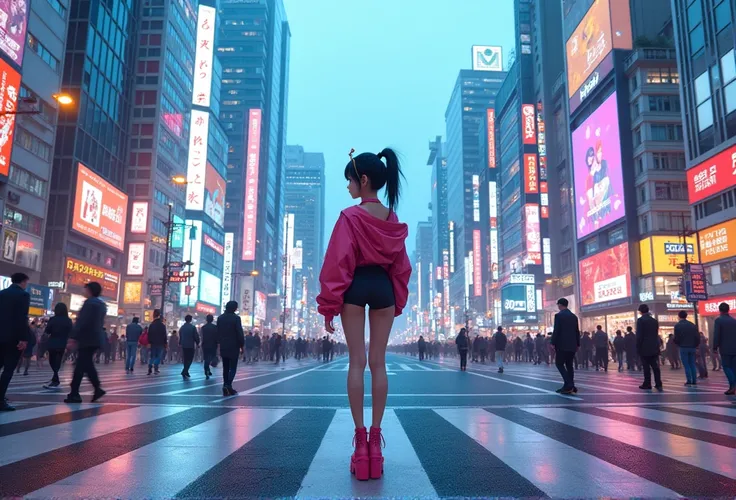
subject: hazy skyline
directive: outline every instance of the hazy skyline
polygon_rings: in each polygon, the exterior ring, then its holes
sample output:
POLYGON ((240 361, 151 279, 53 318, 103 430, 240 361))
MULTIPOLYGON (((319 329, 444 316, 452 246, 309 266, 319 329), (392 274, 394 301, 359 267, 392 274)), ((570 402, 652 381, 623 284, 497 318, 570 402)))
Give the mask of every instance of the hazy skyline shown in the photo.
POLYGON ((287 135, 288 145, 302 145, 307 152, 324 152, 326 163, 325 245, 340 211, 353 203, 348 194, 343 174, 350 150, 378 152, 385 147, 393 147, 400 156, 405 177, 401 202, 398 209, 399 218, 409 225, 408 252, 414 251, 416 224, 430 216, 431 167, 426 165, 429 141, 438 135, 445 136, 445 113, 459 70, 471 68, 471 45, 501 45, 504 50, 504 69, 514 42, 513 0, 459 0, 455 2, 428 2, 420 0, 375 0, 368 2, 353 0, 284 0, 292 35, 291 39, 287 135))

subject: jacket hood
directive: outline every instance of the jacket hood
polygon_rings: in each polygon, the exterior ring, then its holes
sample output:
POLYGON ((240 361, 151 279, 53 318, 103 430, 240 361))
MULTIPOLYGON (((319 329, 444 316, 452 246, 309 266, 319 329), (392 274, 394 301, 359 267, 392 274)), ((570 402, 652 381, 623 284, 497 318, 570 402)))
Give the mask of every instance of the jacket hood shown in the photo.
POLYGON ((397 221, 395 215, 389 217, 389 220, 382 220, 372 215, 358 206, 353 206, 341 212, 349 222, 358 248, 364 261, 375 263, 379 265, 388 265, 394 262, 396 256, 405 249, 405 241, 408 235, 408 225, 397 221))

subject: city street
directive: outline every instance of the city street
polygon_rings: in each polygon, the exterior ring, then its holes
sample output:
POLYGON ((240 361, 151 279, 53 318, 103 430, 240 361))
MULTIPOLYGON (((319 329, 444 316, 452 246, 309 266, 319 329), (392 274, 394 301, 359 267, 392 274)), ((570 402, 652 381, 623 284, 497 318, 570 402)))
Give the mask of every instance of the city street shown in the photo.
MULTIPOLYGON (((29 376, 15 375, 8 396, 18 411, 0 415, 0 497, 61 498, 388 497, 732 497, 736 491, 736 406, 723 393, 727 388, 723 372, 714 372, 696 388, 684 388, 684 371, 663 370, 664 393, 639 391, 640 373, 583 370, 575 376, 579 392, 572 397, 555 394, 561 383, 555 366, 510 363, 502 375, 492 365, 471 364, 467 373, 458 372, 456 358, 420 362, 414 357, 388 355, 390 393, 383 425, 385 469, 384 479, 358 483, 348 472, 353 426, 346 395, 347 357, 340 357, 327 364, 289 359, 282 367, 265 362, 240 367, 233 387, 241 394, 223 399, 219 365, 212 379, 206 382, 199 363, 193 364, 191 381, 182 381, 179 366, 163 365, 161 374, 149 376, 140 364, 133 375, 124 373, 122 362, 98 365, 107 395, 99 404, 63 404, 72 368, 64 365, 61 392, 42 390, 50 374, 48 367, 32 368, 29 376)), ((86 381, 81 388, 85 402, 92 396, 86 381)), ((366 391, 370 393, 370 374, 366 373, 366 391)))

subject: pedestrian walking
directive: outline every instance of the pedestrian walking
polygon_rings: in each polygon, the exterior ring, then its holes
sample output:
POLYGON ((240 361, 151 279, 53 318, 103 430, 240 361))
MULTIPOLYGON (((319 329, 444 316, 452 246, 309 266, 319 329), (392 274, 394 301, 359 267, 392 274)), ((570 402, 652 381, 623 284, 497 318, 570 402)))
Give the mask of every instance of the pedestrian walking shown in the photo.
POLYGON ((348 397, 355 426, 355 449, 350 462, 350 469, 359 480, 382 478, 383 465, 381 424, 384 414, 388 390, 388 380, 385 361, 387 344, 395 317, 401 315, 408 299, 408 283, 412 268, 406 252, 405 240, 408 234, 407 225, 399 222, 395 209, 399 200, 401 170, 395 151, 387 148, 378 154, 364 153, 353 158, 352 153, 344 171, 349 193, 353 199, 361 198, 361 204, 342 211, 333 231, 320 275, 321 292, 317 298, 319 312, 325 317, 325 328, 329 334, 334 332, 333 317, 340 315, 349 352, 348 397), (365 328, 366 305, 369 307, 370 341, 368 345, 372 388, 372 423, 369 435, 364 423, 363 407, 364 393, 364 375, 366 363, 365 328), (376 192, 386 186, 387 208, 378 200, 376 192))
POLYGON ((624 370, 625 339, 623 336, 621 329, 616 331, 616 336, 613 341, 613 348, 615 352, 616 356, 616 360, 618 367, 618 372, 623 372, 624 370))
POLYGON ((732 395, 736 394, 736 320, 729 313, 730 308, 728 304, 724 302, 719 305, 720 316, 715 320, 714 331, 714 335, 713 352, 720 354, 724 373, 726 374, 729 385, 729 389, 724 393, 727 395, 732 395))
POLYGON ((209 314, 206 317, 206 324, 200 328, 202 346, 204 365, 204 371, 207 379, 209 379, 212 373, 209 366, 213 366, 213 362, 216 355, 216 351, 218 342, 218 329, 217 325, 213 324, 214 319, 213 315, 209 314))
POLYGON ((655 388, 661 391, 663 387, 662 383, 659 363, 660 347, 659 327, 658 322, 651 314, 647 304, 641 304, 638 309, 640 316, 637 320, 636 330, 637 350, 641 358, 644 371, 644 382, 639 388, 643 390, 652 390, 651 380, 652 372, 654 373, 655 388))
POLYGON ((627 332, 625 336, 625 348, 626 356, 627 370, 631 371, 640 369, 640 359, 638 355, 636 336, 631 326, 627 326, 627 332))
POLYGON ((161 318, 161 311, 157 308, 153 312, 154 321, 149 325, 147 339, 150 346, 148 373, 150 375, 155 372, 155 374, 159 374, 159 364, 163 361, 164 351, 167 345, 167 334, 166 327, 161 318))
POLYGON ((223 373, 223 396, 232 396, 237 395, 237 391, 233 389, 232 384, 236 375, 237 365, 241 352, 244 347, 244 333, 240 316, 235 314, 238 308, 238 303, 235 301, 229 301, 226 305, 225 313, 218 317, 217 324, 217 337, 220 347, 220 353, 222 357, 223 373))
POLYGON ((77 359, 72 379, 70 392, 64 401, 66 403, 81 403, 82 399, 79 390, 83 378, 86 374, 94 389, 94 393, 91 401, 95 402, 105 395, 105 391, 102 389, 93 358, 96 351, 102 346, 104 334, 104 322, 107 312, 107 305, 99 298, 103 289, 98 282, 89 282, 84 286, 83 293, 86 299, 76 318, 76 322, 70 336, 70 348, 77 350, 77 359))
POLYGON ((553 331, 551 339, 551 344, 555 349, 555 364, 563 379, 563 387, 556 391, 562 394, 571 394, 578 391, 574 383, 574 374, 573 359, 579 347, 581 339, 578 320, 577 316, 568 309, 568 300, 563 297, 557 301, 559 312, 555 314, 553 331))
POLYGON ((705 336, 703 332, 699 332, 700 339, 700 343, 698 347, 698 351, 696 360, 696 364, 698 371, 698 378, 703 379, 708 378, 707 357, 712 353, 708 344, 708 340, 705 336))
POLYGON ((465 328, 461 328, 461 329, 455 340, 455 341, 460 358, 460 371, 467 371, 467 362, 468 348, 469 340, 465 328))
POLYGON ((697 385, 697 375, 696 358, 697 352, 700 342, 700 335, 695 324, 687 320, 688 314, 685 310, 678 313, 679 321, 674 328, 674 338, 673 342, 679 347, 681 359, 686 375, 686 381, 685 386, 693 386, 697 385))
POLYGON ((192 324, 192 315, 185 315, 185 322, 181 327, 179 331, 179 340, 182 351, 183 363, 183 369, 181 373, 182 377, 186 380, 190 378, 189 369, 190 368, 194 358, 195 346, 199 346, 200 340, 196 327, 192 324))
POLYGON ((425 341, 423 336, 421 334, 418 341, 418 344, 419 361, 423 361, 425 359, 426 345, 426 341, 425 341))
POLYGON ((46 389, 57 389, 60 385, 59 372, 70 334, 73 328, 73 323, 68 314, 68 309, 66 304, 60 302, 55 305, 54 310, 54 316, 48 320, 45 330, 45 334, 48 339, 46 342, 49 355, 49 364, 53 372, 53 374, 50 382, 43 386, 46 389))
POLYGON ((131 324, 127 325, 125 334, 126 342, 125 360, 126 372, 132 373, 134 369, 139 341, 144 332, 139 322, 139 317, 133 317, 131 324))
POLYGON ((494 346, 496 353, 496 360, 498 369, 498 373, 504 373, 504 357, 508 342, 508 339, 503 331, 503 327, 499 326, 494 336, 494 346))
POLYGON ((596 330, 593 336, 593 341, 595 348, 595 367, 597 372, 602 367, 606 373, 607 372, 609 357, 608 359, 609 352, 608 354, 609 341, 607 333, 603 330, 601 325, 597 325, 596 330))
POLYGON ((0 411, 12 411, 16 409, 8 403, 5 396, 17 364, 22 354, 31 340, 31 333, 28 321, 28 312, 30 305, 30 294, 24 290, 28 286, 29 277, 23 273, 16 273, 11 276, 11 285, 0 292, 0 317, 4 323, 0 331, 0 355, 3 371, 0 377, 0 411))

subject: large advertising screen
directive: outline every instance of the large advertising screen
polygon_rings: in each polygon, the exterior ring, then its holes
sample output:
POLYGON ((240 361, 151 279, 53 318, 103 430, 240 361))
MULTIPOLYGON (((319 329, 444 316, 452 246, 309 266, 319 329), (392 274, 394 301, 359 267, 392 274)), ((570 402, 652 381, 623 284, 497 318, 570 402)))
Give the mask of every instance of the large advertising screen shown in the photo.
POLYGON ((261 120, 262 113, 260 109, 250 109, 247 136, 246 177, 244 212, 244 219, 242 257, 243 261, 255 261, 255 253, 257 218, 258 188, 260 154, 261 120))
POLYGON ((631 288, 629 254, 628 242, 625 242, 617 246, 583 259, 579 265, 581 299, 584 306, 626 298, 631 295, 631 288))
POLYGON ((537 166, 537 154, 524 154, 524 190, 525 194, 535 194, 539 192, 539 180, 537 166))
POLYGON ((482 258, 481 245, 481 231, 477 229, 473 231, 473 293, 476 298, 482 295, 482 266, 481 262, 482 258))
POLYGON ((615 92, 572 133, 572 141, 577 225, 577 238, 581 239, 598 230, 624 217, 624 198, 621 149, 617 108, 617 95, 615 92))
POLYGON ((685 261, 686 254, 689 263, 699 262, 699 255, 697 241, 694 236, 687 237, 687 248, 684 244, 681 237, 676 235, 669 236, 656 236, 645 238, 640 241, 641 274, 646 275, 654 272, 680 274, 685 261))
POLYGON ((696 203, 736 185, 736 146, 732 146, 687 171, 689 200, 690 204, 696 203))
POLYGON ((198 13, 196 38, 195 61, 195 67, 193 85, 192 103, 199 106, 210 107, 213 62, 216 8, 199 4, 198 13))
POLYGON ((16 117, 15 113, 17 106, 21 77, 20 73, 11 68, 4 60, 0 59, 0 112, 5 113, 0 116, 0 175, 8 176, 13 142, 15 121, 16 117))
POLYGON ((93 281, 98 282, 102 287, 102 294, 103 296, 117 300, 119 291, 120 275, 116 273, 95 265, 71 258, 66 258, 66 268, 64 273, 67 283, 78 287, 82 287, 87 283, 93 281))
POLYGON ((0 49, 12 60, 19 66, 22 66, 23 55, 26 43, 27 32, 26 30, 28 18, 28 8, 30 4, 30 0, 0 0, 0 49))
POLYGON ((129 244, 127 271, 126 275, 137 276, 141 276, 144 274, 145 256, 145 243, 139 242, 133 242, 129 244))
POLYGON ((128 196, 79 162, 78 166, 72 229, 95 240, 108 245, 117 250, 123 251, 127 216, 128 196))
POLYGON ((699 232, 699 238, 701 257, 701 263, 707 263, 736 256, 736 219, 732 219, 728 221, 714 226, 709 227, 699 232))
POLYGON ((542 240, 541 236, 540 211, 538 204, 525 204, 525 231, 527 256, 527 262, 536 265, 542 265, 542 249, 541 244, 542 240))
POLYGON ((534 105, 530 104, 523 104, 521 116, 523 144, 528 145, 535 145, 537 140, 536 125, 536 114, 534 105))
POLYGON ((186 205, 186 210, 204 210, 204 189, 206 173, 206 166, 207 148, 209 128, 209 113, 194 109, 191 111, 190 128, 190 133, 187 168, 186 205))
POLYGON ((536 301, 536 296, 535 285, 516 285, 506 286, 501 290, 502 304, 504 313, 536 313, 537 308, 536 301))
POLYGON ((473 209, 473 222, 480 222, 480 177, 477 175, 473 175, 472 178, 473 209))
POLYGON ((225 233, 223 267, 222 290, 221 296, 222 302, 222 310, 224 311, 227 302, 231 299, 232 287, 233 259, 234 233, 225 233))
POLYGON ((201 271, 199 300, 207 303, 219 306, 221 305, 221 279, 205 271, 201 271))
POLYGON ((613 6, 611 0, 596 0, 578 25, 566 44, 566 51, 569 98, 573 96, 598 66, 614 48, 619 49, 632 49, 632 36, 629 5, 627 1, 613 0, 613 6))
POLYGON ((205 179, 204 200, 204 212, 213 219, 221 228, 224 224, 224 209, 226 189, 226 182, 223 178, 211 164, 207 162, 205 179))
POLYGON ((496 159, 495 136, 495 108, 487 108, 487 138, 488 160, 488 168, 496 168, 496 159))

